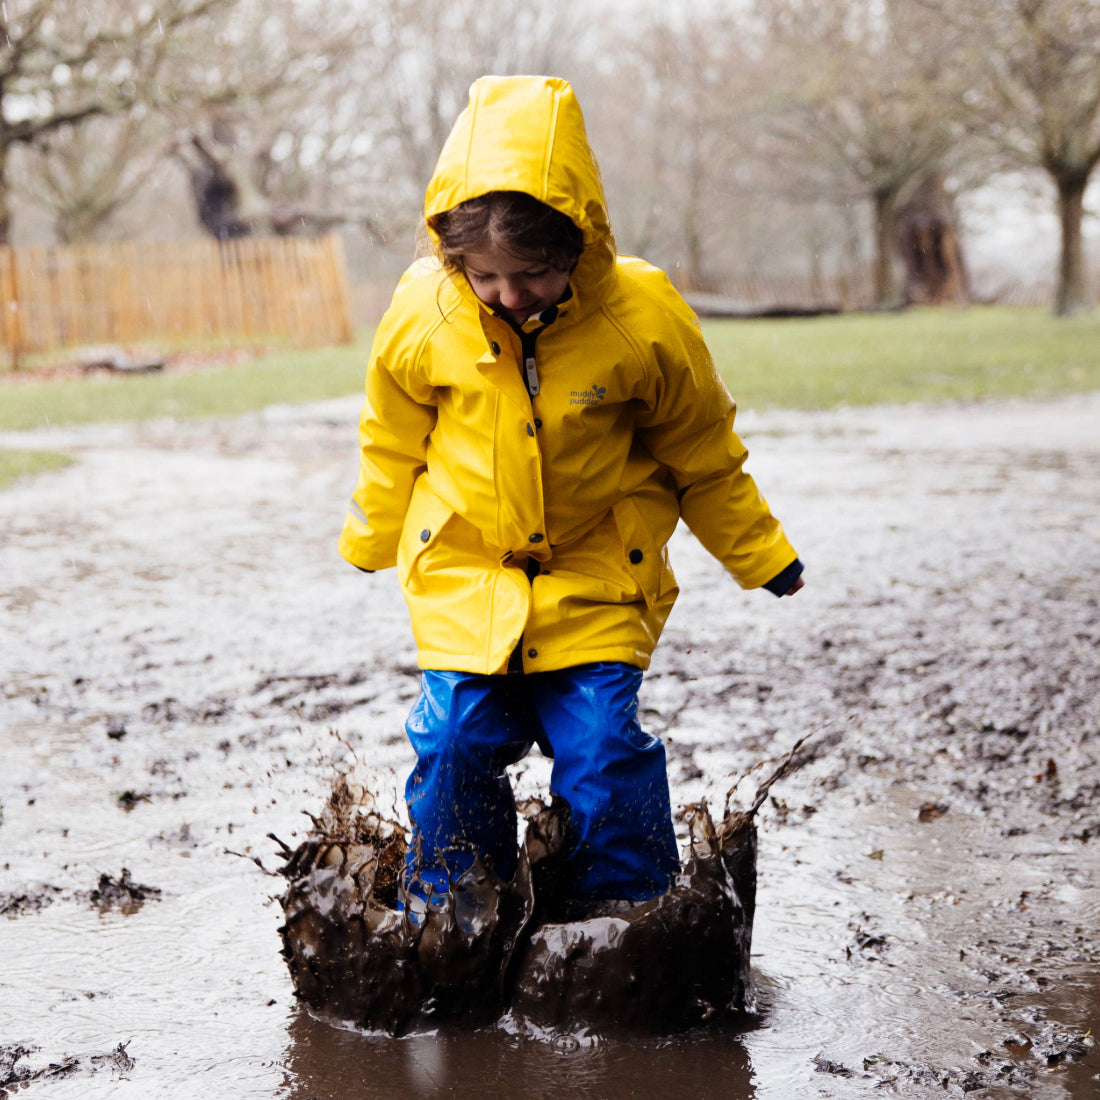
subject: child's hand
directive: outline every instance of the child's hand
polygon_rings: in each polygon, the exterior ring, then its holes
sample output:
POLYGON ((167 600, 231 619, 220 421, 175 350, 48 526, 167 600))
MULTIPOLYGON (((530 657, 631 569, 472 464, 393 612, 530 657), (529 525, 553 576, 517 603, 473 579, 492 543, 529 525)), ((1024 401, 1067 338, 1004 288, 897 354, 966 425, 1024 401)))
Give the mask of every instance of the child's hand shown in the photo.
POLYGON ((804 587, 804 581, 800 575, 791 586, 783 595, 786 596, 792 596, 804 587))

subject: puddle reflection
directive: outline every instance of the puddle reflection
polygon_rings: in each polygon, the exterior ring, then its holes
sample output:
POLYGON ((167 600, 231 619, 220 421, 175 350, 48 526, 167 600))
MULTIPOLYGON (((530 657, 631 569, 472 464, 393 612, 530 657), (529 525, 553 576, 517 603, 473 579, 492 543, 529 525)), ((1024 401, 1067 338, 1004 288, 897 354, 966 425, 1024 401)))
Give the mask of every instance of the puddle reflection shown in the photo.
POLYGON ((687 1095, 720 1095, 728 1100, 756 1100, 749 1058, 737 1032, 706 1032, 657 1040, 539 1041, 498 1029, 472 1033, 442 1032, 397 1039, 340 1030, 311 1017, 304 1009, 297 1009, 289 1022, 286 1064, 288 1078, 285 1100, 386 1100, 395 1097, 430 1097, 451 1093, 485 1098, 598 1096, 603 1100, 642 1096, 687 1095))

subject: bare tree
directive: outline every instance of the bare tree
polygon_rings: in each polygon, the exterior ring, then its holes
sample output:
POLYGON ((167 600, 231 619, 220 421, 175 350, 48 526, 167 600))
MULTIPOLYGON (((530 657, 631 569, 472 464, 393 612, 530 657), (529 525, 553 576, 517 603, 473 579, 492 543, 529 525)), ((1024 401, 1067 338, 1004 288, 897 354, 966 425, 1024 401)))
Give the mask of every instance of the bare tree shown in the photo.
POLYGON ((215 237, 310 232, 357 217, 343 202, 326 209, 321 197, 328 194, 326 155, 338 137, 330 122, 348 88, 373 67, 368 10, 349 0, 289 0, 275 7, 257 0, 238 0, 230 16, 218 29, 218 48, 214 54, 202 38, 187 41, 168 71, 169 95, 162 95, 163 108, 171 115, 176 133, 173 154, 188 172, 201 224, 215 237))
POLYGON ((626 249, 640 252, 671 270, 684 289, 712 289, 739 226, 744 223, 747 180, 742 129, 746 92, 743 20, 727 12, 666 12, 626 32, 593 97, 592 124, 600 133, 605 175, 615 200, 616 234, 626 249))
POLYGON ((898 211, 897 224, 899 245, 906 272, 903 299, 906 303, 936 305, 969 303, 971 296, 968 274, 959 240, 957 214, 942 173, 937 171, 925 176, 898 211))
MULTIPOLYGON (((56 236, 63 241, 102 235, 106 222, 131 200, 143 181, 162 170, 169 159, 182 163, 192 186, 199 221, 216 237, 237 236, 252 232, 283 233, 315 229, 341 219, 308 208, 307 174, 301 150, 318 144, 309 131, 320 124, 338 72, 356 53, 364 37, 359 30, 361 13, 354 4, 291 0, 273 8, 256 0, 228 0, 177 26, 163 44, 156 67, 145 69, 131 90, 132 107, 123 115, 103 115, 63 125, 39 138, 23 161, 21 195, 54 215, 56 236)), ((59 89, 58 98, 74 99, 73 89, 59 89)), ((130 0, 105 0, 119 8, 130 7, 130 0)))
POLYGON ((569 18, 570 0, 527 1, 495 9, 475 0, 381 0, 368 6, 349 1, 289 0, 274 10, 257 0, 240 0, 223 35, 235 65, 219 67, 211 80, 208 60, 200 48, 183 71, 195 111, 176 152, 189 171, 204 226, 218 237, 257 232, 308 232, 337 223, 360 227, 377 240, 409 231, 418 219, 423 190, 449 128, 464 103, 468 84, 483 72, 559 71, 576 44, 569 18))
POLYGON ((12 175, 12 189, 26 204, 46 209, 52 217, 55 237, 62 244, 88 243, 100 238, 111 218, 130 202, 161 165, 166 137, 163 122, 139 107, 124 114, 86 118, 78 124, 70 124, 43 135, 24 147, 21 161, 12 175))
POLYGON ((469 84, 483 74, 545 73, 574 78, 581 76, 588 60, 584 47, 585 23, 575 0, 516 0, 509 4, 487 4, 480 0, 385 0, 372 8, 371 23, 376 69, 365 76, 344 105, 344 111, 360 120, 356 140, 361 148, 357 188, 378 209, 378 220, 405 228, 411 210, 418 219, 423 194, 443 144, 459 111, 465 106, 469 84))
POLYGON ((9 244, 11 229, 9 155, 15 146, 33 144, 94 117, 118 114, 132 107, 139 88, 156 72, 176 31, 188 23, 232 2, 228 0, 156 0, 144 4, 126 0, 96 5, 81 4, 68 0, 28 0, 0 6, 0 244, 9 244))
POLYGON ((1062 236, 1055 312, 1062 316, 1092 308, 1096 299, 1089 293, 1081 230, 1085 194, 1091 175, 1100 160, 1100 0, 973 0, 963 5, 941 0, 907 0, 911 5, 934 13, 954 35, 955 72, 963 79, 953 82, 953 108, 983 140, 993 143, 1012 164, 1042 168, 1055 185, 1062 236))
MULTIPOLYGON (((499 10, 474 0, 286 0, 278 5, 248 0, 159 0, 160 5, 192 3, 193 18, 177 21, 156 48, 156 65, 133 66, 126 97, 109 101, 110 83, 74 79, 53 90, 54 115, 36 134, 34 155, 23 158, 23 196, 52 213, 59 239, 92 237, 130 199, 135 181, 168 156, 189 178, 199 221, 216 237, 314 231, 337 223, 361 228, 376 240, 411 233, 435 159, 472 80, 483 73, 562 72, 585 63, 578 50, 581 23, 573 0, 524 0, 499 10), (94 134, 81 132, 82 123, 99 115, 94 134)), ((137 0, 102 0, 118 28, 131 26, 123 17, 137 0)), ((83 41, 95 28, 69 32, 83 41)), ((116 39, 96 29, 106 44, 116 39)))
POLYGON ((834 196, 839 200, 863 195, 872 201, 874 232, 874 292, 877 303, 887 306, 898 299, 894 270, 897 207, 907 190, 942 163, 959 138, 959 131, 931 92, 948 58, 933 22, 924 11, 888 0, 759 0, 757 8, 767 28, 768 44, 761 63, 783 77, 777 81, 768 107, 772 145, 765 155, 772 159, 786 186, 834 196))

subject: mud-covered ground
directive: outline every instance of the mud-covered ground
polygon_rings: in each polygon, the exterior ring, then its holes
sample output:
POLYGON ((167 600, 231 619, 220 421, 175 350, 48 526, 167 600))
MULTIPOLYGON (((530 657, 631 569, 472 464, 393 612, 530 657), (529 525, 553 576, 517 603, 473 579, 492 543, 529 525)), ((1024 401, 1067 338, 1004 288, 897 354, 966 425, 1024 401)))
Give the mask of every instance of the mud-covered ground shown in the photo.
MULTIPOLYGON (((417 687, 414 655, 393 573, 364 577, 336 558, 335 541, 355 471, 355 399, 219 422, 81 428, 0 437, 0 444, 72 450, 80 463, 0 493, 0 1096, 364 1098, 420 1095, 834 1097, 866 1095, 1085 1098, 1100 1093, 1100 1058, 1091 1038, 1100 1011, 1100 395, 1057 402, 741 416, 752 468, 807 562, 807 589, 791 601, 739 590, 683 531, 672 545, 682 595, 643 691, 645 722, 667 742, 675 799, 721 802, 732 780, 777 759, 804 733, 814 736, 761 812, 760 887, 753 955, 757 1011, 736 1025, 661 1041, 530 1034, 511 1023, 477 1034, 426 1034, 400 1040, 335 1030, 297 1007, 279 950, 279 884, 250 859, 277 865, 272 832, 290 844, 305 834, 337 767, 354 767, 394 799, 410 761, 402 724, 417 687)), ((537 756, 515 769, 520 791, 539 790, 549 767, 537 756)))

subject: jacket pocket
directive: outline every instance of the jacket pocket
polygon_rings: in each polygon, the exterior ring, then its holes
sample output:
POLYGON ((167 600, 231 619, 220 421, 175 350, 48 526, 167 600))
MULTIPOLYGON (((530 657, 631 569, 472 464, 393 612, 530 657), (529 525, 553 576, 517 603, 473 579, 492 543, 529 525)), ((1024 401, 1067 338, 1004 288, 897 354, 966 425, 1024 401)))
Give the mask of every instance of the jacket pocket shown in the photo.
POLYGON ((626 567, 643 592, 647 606, 652 607, 665 601, 671 593, 675 597, 676 581, 668 560, 666 542, 671 533, 658 530, 654 521, 649 521, 633 499, 627 498, 612 506, 613 516, 622 544, 626 567))
POLYGON ((418 576, 422 575, 431 557, 441 549, 441 538, 444 530, 456 516, 451 507, 438 497, 421 481, 415 487, 403 525, 398 547, 397 560, 398 577, 403 589, 415 591, 419 586, 418 576))

